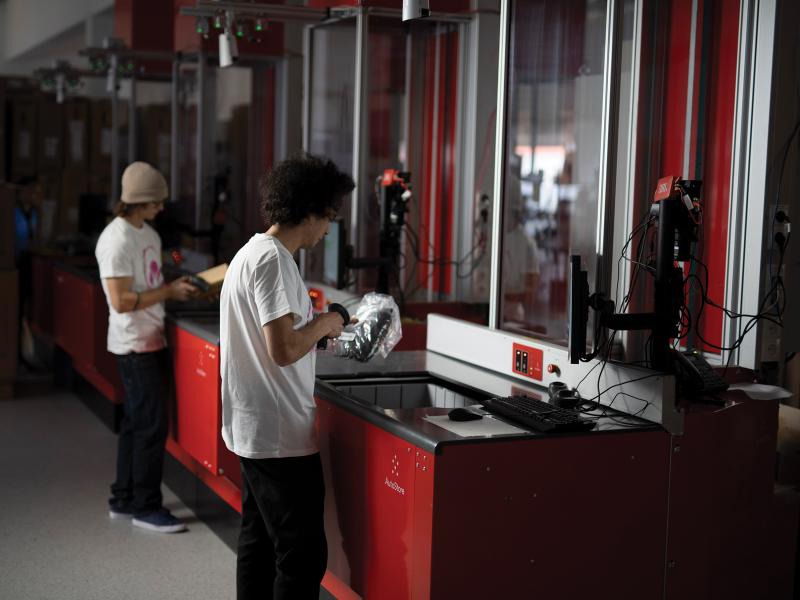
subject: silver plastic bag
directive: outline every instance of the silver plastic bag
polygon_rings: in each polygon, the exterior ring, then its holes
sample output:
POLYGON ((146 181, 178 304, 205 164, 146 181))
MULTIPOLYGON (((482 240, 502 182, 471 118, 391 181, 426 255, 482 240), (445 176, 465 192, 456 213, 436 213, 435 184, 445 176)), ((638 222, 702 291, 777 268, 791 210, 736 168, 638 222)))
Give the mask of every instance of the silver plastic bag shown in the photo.
POLYGON ((399 308, 394 299, 388 295, 371 292, 363 297, 354 315, 359 320, 356 324, 346 326, 341 337, 329 341, 326 352, 342 357, 367 362, 377 353, 385 359, 402 337, 402 331, 399 308))

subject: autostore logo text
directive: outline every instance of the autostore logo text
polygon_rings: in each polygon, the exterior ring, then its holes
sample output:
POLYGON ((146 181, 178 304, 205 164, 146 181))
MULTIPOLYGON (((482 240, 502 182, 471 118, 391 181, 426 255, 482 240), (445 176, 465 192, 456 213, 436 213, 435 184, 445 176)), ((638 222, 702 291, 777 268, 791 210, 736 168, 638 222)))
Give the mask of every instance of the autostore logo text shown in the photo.
POLYGON ((385 477, 385 485, 401 495, 405 495, 405 491, 403 487, 400 486, 397 482, 388 480, 388 477, 385 477))

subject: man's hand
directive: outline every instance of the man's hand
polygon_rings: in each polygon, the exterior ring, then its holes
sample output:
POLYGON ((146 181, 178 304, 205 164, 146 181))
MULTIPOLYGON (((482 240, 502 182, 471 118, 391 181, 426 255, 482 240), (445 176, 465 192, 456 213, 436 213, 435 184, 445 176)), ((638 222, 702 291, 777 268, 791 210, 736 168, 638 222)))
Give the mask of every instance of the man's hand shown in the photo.
POLYGON ((297 361, 311 351, 320 339, 326 337, 334 338, 340 336, 344 327, 342 316, 336 312, 328 312, 319 315, 299 329, 294 329, 294 320, 292 315, 288 314, 273 320, 263 326, 263 330, 268 352, 273 361, 281 367, 287 366, 297 361))
POLYGON ((325 329, 326 332, 323 337, 335 338, 340 336, 344 327, 342 316, 336 312, 327 312, 319 315, 316 319, 320 321, 325 329))
POLYGON ((186 301, 197 294, 197 288, 189 283, 188 282, 188 277, 183 276, 171 282, 168 287, 169 295, 169 299, 179 301, 186 301))

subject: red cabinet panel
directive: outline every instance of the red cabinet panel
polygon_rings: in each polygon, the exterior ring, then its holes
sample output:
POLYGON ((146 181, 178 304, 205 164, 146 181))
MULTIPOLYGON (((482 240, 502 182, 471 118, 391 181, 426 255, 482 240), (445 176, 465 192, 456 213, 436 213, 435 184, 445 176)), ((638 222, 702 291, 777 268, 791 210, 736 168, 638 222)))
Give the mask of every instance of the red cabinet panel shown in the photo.
POLYGON ((62 270, 56 267, 54 271, 55 283, 54 290, 57 301, 54 307, 54 334, 55 342, 61 347, 77 362, 91 364, 95 334, 95 320, 93 312, 93 292, 91 284, 71 273, 62 270))
POLYGON ((366 521, 368 555, 371 559, 363 596, 367 598, 381 598, 385 600, 406 599, 410 597, 411 577, 411 555, 413 535, 413 510, 416 449, 406 442, 374 426, 367 426, 367 445, 365 449, 367 459, 366 490, 368 511, 362 516, 366 521))
POLYGON ((224 476, 240 489, 242 482, 238 457, 228 450, 221 437, 221 385, 219 347, 204 340, 179 327, 170 324, 168 329, 169 343, 172 351, 176 397, 173 434, 176 442, 189 456, 215 476, 224 476))
POLYGON ((220 380, 218 347, 177 327, 172 350, 174 364, 176 401, 175 436, 176 442, 197 461, 214 474, 218 474, 218 450, 221 444, 220 435, 220 380))
POLYGON ((55 343, 71 356, 74 368, 112 402, 121 403, 125 396, 115 359, 107 350, 108 307, 99 281, 80 277, 73 273, 54 266, 52 271, 53 275, 53 290, 55 301, 53 307, 53 332, 55 343))
POLYGON ((433 457, 401 439, 339 408, 318 399, 319 442, 326 480, 325 526, 329 549, 328 570, 362 597, 391 600, 397 598, 426 597, 425 590, 429 589, 431 546, 431 524, 433 501, 433 457))
POLYGON ((53 336, 53 313, 54 305, 53 301, 54 281, 52 260, 45 256, 33 254, 31 258, 32 284, 32 290, 30 311, 31 325, 44 335, 53 336))

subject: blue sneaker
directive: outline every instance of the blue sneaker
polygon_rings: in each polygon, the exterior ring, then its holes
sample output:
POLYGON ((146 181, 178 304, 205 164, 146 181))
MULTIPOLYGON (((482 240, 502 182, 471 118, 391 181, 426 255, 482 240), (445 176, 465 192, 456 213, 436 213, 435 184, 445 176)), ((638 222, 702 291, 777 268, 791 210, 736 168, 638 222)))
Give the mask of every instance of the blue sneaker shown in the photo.
POLYGON ((160 510, 136 516, 133 517, 132 524, 135 526, 163 533, 175 533, 182 532, 187 530, 186 526, 166 509, 162 508, 160 510))
POLYGON ((109 502, 109 517, 113 519, 131 519, 133 516, 133 510, 131 502, 117 501, 109 502))

